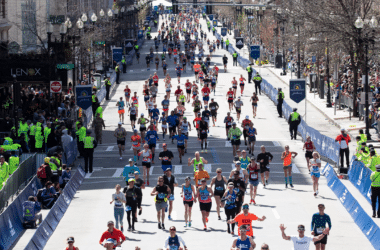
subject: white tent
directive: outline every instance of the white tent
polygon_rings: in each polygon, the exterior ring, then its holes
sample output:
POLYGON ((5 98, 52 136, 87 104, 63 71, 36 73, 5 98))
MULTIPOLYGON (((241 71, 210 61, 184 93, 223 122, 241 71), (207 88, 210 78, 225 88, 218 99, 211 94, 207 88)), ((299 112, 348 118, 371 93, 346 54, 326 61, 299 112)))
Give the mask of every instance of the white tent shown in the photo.
POLYGON ((156 0, 152 2, 152 5, 155 6, 159 6, 160 4, 164 6, 172 6, 172 3, 165 0, 156 0))

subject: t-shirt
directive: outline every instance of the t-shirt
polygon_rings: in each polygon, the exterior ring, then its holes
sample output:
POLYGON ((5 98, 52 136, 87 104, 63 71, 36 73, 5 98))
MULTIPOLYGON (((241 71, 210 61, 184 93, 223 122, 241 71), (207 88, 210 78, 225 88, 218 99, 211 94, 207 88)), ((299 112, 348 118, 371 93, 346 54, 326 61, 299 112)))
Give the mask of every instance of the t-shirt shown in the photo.
POLYGON ((169 161, 169 159, 174 157, 173 153, 171 151, 167 150, 168 151, 163 151, 159 153, 159 157, 162 158, 163 158, 162 161, 162 165, 171 165, 171 161, 169 161))
POLYGON ((301 238, 298 236, 291 236, 291 241, 293 241, 294 249, 295 250, 304 250, 309 249, 310 242, 313 241, 313 238, 309 236, 305 236, 301 238))
POLYGON ((121 201, 126 201, 124 194, 120 192, 119 194, 112 194, 112 198, 114 201, 114 207, 119 208, 123 208, 123 202, 121 201), (116 199, 117 198, 119 199, 116 199))
POLYGON ((239 101, 235 101, 235 104, 236 108, 241 108, 241 107, 243 104, 243 102, 238 100, 239 101))
POLYGON ((319 166, 318 168, 318 163, 321 163, 321 160, 319 159, 310 159, 310 163, 312 170, 310 170, 314 173, 319 173, 320 171, 319 166))
POLYGON ((194 175, 195 181, 195 185, 196 183, 197 187, 201 185, 201 179, 204 178, 209 179, 210 177, 207 171, 204 170, 202 171, 197 170, 194 175))
POLYGON ((251 213, 248 213, 248 214, 246 217, 243 212, 239 214, 233 219, 237 222, 238 222, 238 234, 240 237, 240 228, 242 225, 246 225, 248 227, 247 230, 247 236, 253 236, 252 223, 252 221, 257 220, 258 220, 258 218, 255 214, 251 213))
POLYGON ((209 107, 212 113, 215 113, 216 112, 218 107, 219 107, 217 103, 215 102, 212 103, 211 104, 210 102, 209 107))

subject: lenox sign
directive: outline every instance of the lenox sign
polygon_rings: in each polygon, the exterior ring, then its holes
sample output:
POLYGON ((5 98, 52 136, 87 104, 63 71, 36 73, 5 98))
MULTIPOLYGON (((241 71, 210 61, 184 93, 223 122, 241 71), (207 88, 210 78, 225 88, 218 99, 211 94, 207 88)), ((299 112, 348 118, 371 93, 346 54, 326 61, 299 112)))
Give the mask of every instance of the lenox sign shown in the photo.
POLYGON ((42 76, 40 70, 41 72, 41 68, 11 68, 11 76, 15 75, 18 76, 42 76))

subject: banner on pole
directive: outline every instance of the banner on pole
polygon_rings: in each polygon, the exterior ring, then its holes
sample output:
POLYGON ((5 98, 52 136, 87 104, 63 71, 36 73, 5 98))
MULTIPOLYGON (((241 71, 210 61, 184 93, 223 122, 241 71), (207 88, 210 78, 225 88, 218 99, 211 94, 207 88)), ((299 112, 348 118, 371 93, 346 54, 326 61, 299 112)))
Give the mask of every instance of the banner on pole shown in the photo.
POLYGON ((289 93, 290 99, 291 99, 297 103, 299 103, 303 100, 305 99, 306 95, 305 87, 306 83, 304 79, 290 79, 289 84, 290 95, 289 93))
POLYGON ((89 108, 92 104, 92 86, 90 85, 78 85, 80 86, 76 86, 76 104, 84 110, 89 108))

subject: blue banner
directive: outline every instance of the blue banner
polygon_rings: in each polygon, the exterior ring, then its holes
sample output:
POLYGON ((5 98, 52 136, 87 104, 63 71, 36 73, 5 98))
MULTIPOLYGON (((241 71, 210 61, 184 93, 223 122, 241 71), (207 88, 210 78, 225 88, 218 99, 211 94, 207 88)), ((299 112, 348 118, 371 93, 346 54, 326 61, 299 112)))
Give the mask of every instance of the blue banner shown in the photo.
POLYGON ((212 21, 213 19, 213 15, 211 13, 209 16, 209 20, 212 21))
POLYGON ((213 22, 212 22, 214 27, 217 27, 218 23, 218 21, 217 20, 213 20, 213 22))
POLYGON ((143 30, 139 30, 138 33, 138 38, 140 39, 144 37, 144 31, 143 30))
POLYGON ((255 59, 256 60, 260 58, 260 45, 252 45, 254 46, 250 46, 250 54, 251 58, 255 59))
POLYGON ((316 61, 316 56, 312 56, 312 63, 315 63, 316 61))
POLYGON ((222 36, 226 36, 227 34, 227 28, 223 27, 225 28, 221 28, 221 34, 222 36))
POLYGON ((76 93, 76 104, 84 110, 89 108, 92 104, 92 86, 90 85, 79 85, 75 87, 76 93))
POLYGON ((113 61, 116 62, 116 63, 121 61, 122 59, 123 52, 123 48, 119 47, 115 48, 113 48, 112 51, 113 61))
POLYGON ((306 91, 305 86, 306 88, 306 83, 304 79, 290 79, 289 81, 290 99, 297 103, 299 103, 306 98, 306 91))

